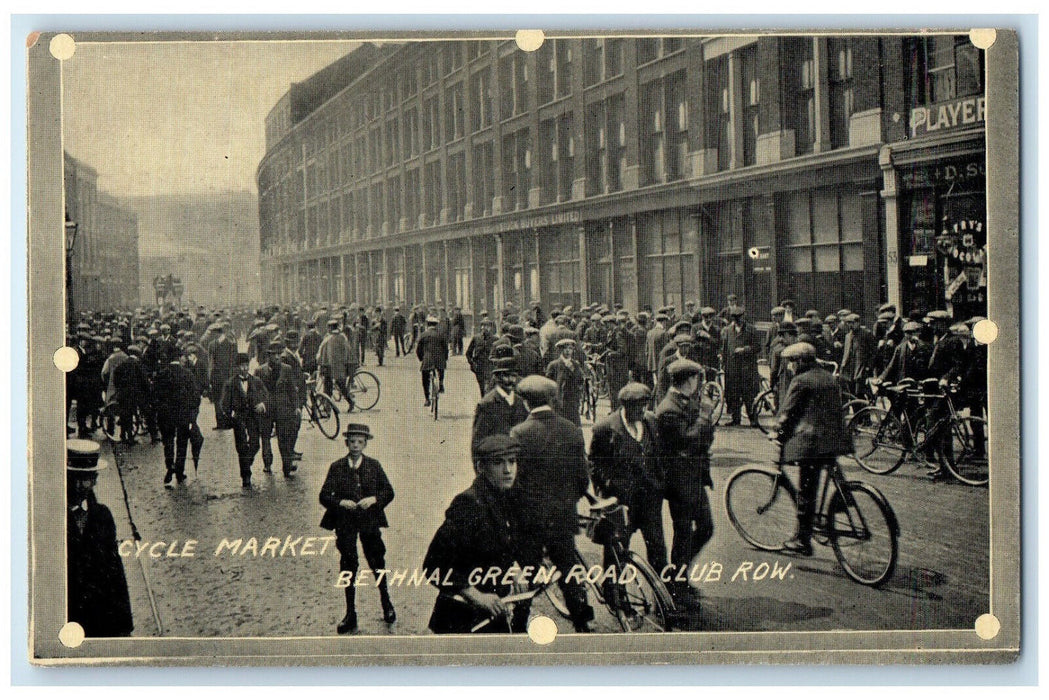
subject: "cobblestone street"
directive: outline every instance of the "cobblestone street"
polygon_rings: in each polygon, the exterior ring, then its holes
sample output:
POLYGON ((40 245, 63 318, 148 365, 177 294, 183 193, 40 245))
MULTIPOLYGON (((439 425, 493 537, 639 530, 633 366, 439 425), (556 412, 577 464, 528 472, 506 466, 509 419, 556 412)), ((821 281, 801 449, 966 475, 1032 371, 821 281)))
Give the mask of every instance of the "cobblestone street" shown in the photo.
MULTIPOLYGON (((342 440, 326 440, 317 429, 304 425, 298 444, 305 456, 295 477, 283 478, 277 455, 273 474, 262 474, 261 456, 253 469, 256 488, 242 491, 231 431, 214 431, 214 408, 205 400, 199 422, 206 440, 200 466, 185 485, 164 489, 163 447, 145 442, 131 448, 115 447, 132 517, 143 541, 123 545, 136 625, 135 635, 179 637, 328 636, 343 614, 343 594, 334 587, 339 563, 333 537, 318 526, 322 513, 317 496, 329 464, 344 454, 342 440), (146 580, 157 605, 153 615, 146 580)), ((881 489, 895 509, 901 529, 899 562, 893 579, 877 590, 856 584, 845 575, 828 547, 817 546, 813 557, 804 559, 751 550, 728 523, 722 500, 725 481, 742 464, 770 462, 773 449, 757 430, 721 427, 713 448, 715 537, 694 563, 708 572, 701 584, 702 608, 689 624, 695 629, 723 631, 869 629, 967 629, 988 607, 988 491, 952 482, 932 484, 920 478, 921 468, 906 464, 893 476, 874 476, 848 464, 846 474, 881 489), (754 582, 753 573, 763 562, 786 573, 754 582)), ((374 410, 351 417, 369 425, 376 437, 365 451, 382 462, 397 493, 387 512, 392 527, 385 531, 388 569, 421 568, 423 556, 451 498, 469 485, 474 475, 468 457, 471 419, 479 392, 461 356, 451 359, 440 421, 434 422, 423 406, 416 359, 390 358, 386 367, 368 366, 382 381, 382 397, 374 410)), ((432 586, 405 583, 391 589, 399 620, 391 629, 382 622, 377 591, 371 585, 358 590, 361 634, 424 634, 436 592, 432 586)), ((109 469, 99 484, 99 498, 113 509, 121 539, 132 537, 117 470, 109 469)), ((536 607, 554 617, 563 633, 572 629, 543 599, 536 607)), ((615 631, 612 617, 598 609, 597 631, 615 631)), ((600 557, 595 546, 579 538, 585 556, 600 557)), ((667 536, 671 533, 669 516, 665 514, 667 536)))

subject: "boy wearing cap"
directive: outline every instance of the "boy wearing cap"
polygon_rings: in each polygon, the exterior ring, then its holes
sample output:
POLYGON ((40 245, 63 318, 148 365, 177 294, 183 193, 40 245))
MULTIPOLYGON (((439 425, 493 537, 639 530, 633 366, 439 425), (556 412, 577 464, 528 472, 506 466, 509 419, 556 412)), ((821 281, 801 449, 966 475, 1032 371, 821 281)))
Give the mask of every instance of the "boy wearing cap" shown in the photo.
POLYGON ((834 463, 838 456, 849 454, 853 451, 850 437, 846 431, 840 387, 832 375, 817 364, 815 347, 807 343, 796 343, 784 349, 782 356, 791 366, 794 376, 781 405, 777 425, 777 442, 781 447, 780 462, 798 463, 800 469, 797 510, 799 524, 797 538, 785 544, 785 548, 804 556, 812 555, 811 540, 818 488, 822 470, 834 463))
POLYGON ((492 435, 483 439, 473 450, 474 480, 470 487, 454 498, 445 513, 445 519, 431 541, 423 565, 426 571, 440 571, 442 580, 437 586, 440 591, 427 627, 435 633, 468 633, 479 623, 490 618, 491 622, 478 631, 486 633, 525 631, 528 605, 517 605, 512 614, 500 598, 512 594, 512 585, 486 577, 478 583, 470 584, 470 572, 495 570, 506 572, 521 561, 521 532, 514 526, 510 494, 517 477, 517 458, 521 446, 509 435, 492 435))
POLYGON ((132 613, 124 568, 118 550, 115 524, 110 510, 98 501, 93 490, 99 473, 107 464, 99 459, 100 447, 96 442, 85 440, 70 440, 66 442, 67 460, 67 620, 80 624, 86 637, 128 637, 133 629, 132 613))
MULTIPOLYGON (((345 588, 346 614, 337 627, 338 634, 347 634, 357 631, 357 616, 355 608, 355 584, 359 565, 357 542, 359 538, 367 562, 372 571, 384 570, 386 549, 380 529, 389 526, 384 510, 394 498, 394 491, 380 463, 375 459, 363 454, 367 443, 373 437, 367 425, 350 423, 344 433, 349 454, 332 463, 320 492, 319 501, 326 511, 320 525, 324 529, 335 531, 337 548, 340 553, 340 572, 352 572, 351 584, 345 588)), ((392 624, 397 619, 390 597, 387 582, 384 578, 377 582, 385 623, 392 624)))

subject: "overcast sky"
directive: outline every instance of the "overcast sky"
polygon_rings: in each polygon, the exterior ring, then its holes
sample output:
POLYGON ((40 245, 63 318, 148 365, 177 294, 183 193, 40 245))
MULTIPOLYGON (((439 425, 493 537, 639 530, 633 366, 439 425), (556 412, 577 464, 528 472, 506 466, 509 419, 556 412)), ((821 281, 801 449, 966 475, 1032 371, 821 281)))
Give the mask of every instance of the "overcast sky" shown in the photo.
POLYGON ((99 171, 99 188, 117 197, 173 193, 223 192, 229 190, 255 191, 254 173, 265 149, 264 117, 292 82, 302 80, 355 48, 355 42, 223 42, 100 44, 77 43, 75 55, 63 65, 64 150, 99 171))

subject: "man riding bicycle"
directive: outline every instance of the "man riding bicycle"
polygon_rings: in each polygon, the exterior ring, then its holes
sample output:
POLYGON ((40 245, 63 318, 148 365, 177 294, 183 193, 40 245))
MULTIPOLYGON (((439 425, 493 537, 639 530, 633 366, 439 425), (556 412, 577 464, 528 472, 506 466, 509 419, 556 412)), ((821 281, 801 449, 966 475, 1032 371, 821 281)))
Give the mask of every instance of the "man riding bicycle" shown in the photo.
POLYGON ((430 372, 435 370, 438 374, 440 393, 444 392, 444 380, 449 350, 447 340, 437 331, 438 319, 433 315, 426 318, 427 330, 419 337, 416 348, 416 354, 421 363, 420 369, 425 400, 424 406, 429 407, 431 403, 430 388, 430 372))
POLYGON ((780 447, 780 463, 797 463, 800 469, 798 495, 798 535, 785 544, 785 549, 803 556, 812 555, 811 537, 821 474, 825 468, 834 464, 837 457, 853 451, 850 438, 845 428, 840 386, 833 375, 817 364, 815 346, 803 342, 790 345, 782 351, 781 358, 788 363, 793 376, 781 406, 775 441, 780 447))

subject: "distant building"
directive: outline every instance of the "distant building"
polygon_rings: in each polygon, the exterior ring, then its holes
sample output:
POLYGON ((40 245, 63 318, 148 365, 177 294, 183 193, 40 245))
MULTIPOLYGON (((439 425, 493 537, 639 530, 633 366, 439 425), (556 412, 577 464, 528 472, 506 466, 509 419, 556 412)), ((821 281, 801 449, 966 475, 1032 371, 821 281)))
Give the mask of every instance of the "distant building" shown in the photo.
POLYGON ((69 303, 76 311, 132 309, 139 305, 139 239, 137 217, 134 213, 119 205, 113 197, 97 189, 97 171, 66 153, 64 157, 65 205, 67 236, 71 236, 75 225, 76 236, 69 262, 69 303))
POLYGON ((444 41, 363 47, 289 90, 266 119, 267 151, 257 170, 263 295, 272 301, 456 303, 469 313, 500 308, 505 304, 621 302, 628 310, 694 301, 719 307, 735 292, 757 317, 785 296, 826 313, 846 306, 871 318, 879 303, 889 300, 906 309, 950 308, 963 317, 985 309, 984 57, 964 35, 730 36, 710 38, 550 39, 528 54, 511 41, 444 41))

